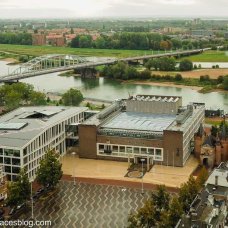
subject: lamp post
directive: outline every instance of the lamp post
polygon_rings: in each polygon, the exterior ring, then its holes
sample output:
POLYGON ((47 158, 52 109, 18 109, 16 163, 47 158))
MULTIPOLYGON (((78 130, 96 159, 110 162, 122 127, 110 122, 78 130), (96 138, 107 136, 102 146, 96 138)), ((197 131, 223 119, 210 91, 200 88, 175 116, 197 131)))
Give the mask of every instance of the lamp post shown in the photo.
POLYGON ((34 220, 34 206, 33 197, 32 190, 33 178, 31 178, 31 194, 30 192, 31 196, 31 210, 32 216, 32 220, 34 220))
MULTIPOLYGON (((73 165, 73 169, 74 181, 74 186, 76 186, 75 173, 75 167, 73 165)), ((75 157, 76 153, 74 152, 72 152, 73 157, 75 160, 75 157)))
POLYGON ((144 158, 141 158, 142 168, 142 183, 141 194, 144 194, 144 190, 143 181, 143 173, 144 175, 143 170, 143 164, 145 160, 144 158))

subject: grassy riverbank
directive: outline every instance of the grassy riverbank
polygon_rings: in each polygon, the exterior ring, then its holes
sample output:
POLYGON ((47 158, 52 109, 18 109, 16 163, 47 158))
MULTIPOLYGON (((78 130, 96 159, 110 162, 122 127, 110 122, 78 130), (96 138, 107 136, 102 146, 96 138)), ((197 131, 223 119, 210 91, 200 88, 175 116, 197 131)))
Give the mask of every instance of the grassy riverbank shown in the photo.
MULTIPOLYGON (((45 46, 36 46, 22 45, 18 45, 0 44, 0 52, 7 52, 21 55, 42 56, 40 55, 51 54, 68 54, 84 56, 89 56, 110 57, 120 57, 118 58, 142 55, 149 54, 147 55, 152 54, 152 51, 138 50, 126 50, 104 49, 82 48, 59 47, 45 46)), ((159 52, 155 51, 154 50, 153 54, 155 54, 159 52)), ((161 50, 159 53, 162 53, 161 50)))
POLYGON ((228 50, 227 52, 223 51, 206 51, 199 55, 195 55, 187 57, 187 59, 191 60, 193 62, 228 62, 228 50))

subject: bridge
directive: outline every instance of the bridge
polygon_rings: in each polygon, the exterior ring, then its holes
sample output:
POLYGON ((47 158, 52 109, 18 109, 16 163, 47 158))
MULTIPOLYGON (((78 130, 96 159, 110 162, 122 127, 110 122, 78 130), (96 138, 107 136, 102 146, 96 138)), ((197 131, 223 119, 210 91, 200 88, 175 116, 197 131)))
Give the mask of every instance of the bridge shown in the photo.
POLYGON ((202 52, 210 49, 208 48, 206 49, 199 49, 173 52, 158 54, 131 57, 118 59, 119 58, 109 58, 87 57, 82 57, 74 55, 56 54, 46 55, 35 58, 31 60, 26 63, 20 65, 17 69, 5 76, 0 76, 0 83, 7 82, 12 82, 31 77, 52 73, 57 72, 67 71, 77 69, 81 71, 81 75, 85 77, 88 74, 90 74, 92 69, 98 66, 114 64, 119 61, 128 62, 140 61, 149 59, 165 57, 179 57, 197 54, 203 53, 202 52))

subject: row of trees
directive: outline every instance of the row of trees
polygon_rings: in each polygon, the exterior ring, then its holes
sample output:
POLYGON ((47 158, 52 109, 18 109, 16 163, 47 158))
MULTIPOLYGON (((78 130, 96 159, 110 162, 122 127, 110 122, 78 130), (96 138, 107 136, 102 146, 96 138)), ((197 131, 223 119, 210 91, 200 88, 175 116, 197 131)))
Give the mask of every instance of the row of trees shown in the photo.
POLYGON ((27 45, 32 45, 32 35, 28 33, 0 33, 0 43, 3 44, 10 44, 27 45))
MULTIPOLYGON (((167 36, 156 33, 142 32, 124 32, 120 33, 117 33, 112 36, 107 36, 103 35, 98 38, 99 39, 93 40, 91 35, 80 35, 73 39, 71 43, 71 47, 76 48, 90 48, 111 49, 115 49, 150 50, 163 50, 180 49, 182 48, 186 50, 189 49, 202 48, 210 46, 215 44, 205 40, 182 40, 174 38, 171 38, 167 36)), ((216 43, 217 46, 221 43, 216 43)))
POLYGON ((167 71, 172 71, 176 70, 185 71, 191 71, 193 68, 193 64, 190 60, 186 59, 182 60, 179 64, 179 68, 177 70, 176 68, 176 62, 175 58, 172 58, 165 57, 161 58, 157 58, 148 60, 145 64, 145 67, 150 70, 152 69, 152 68, 156 70, 167 71))
MULTIPOLYGON (((58 183, 62 176, 62 166, 60 162, 59 161, 59 155, 53 150, 49 150, 41 161, 40 166, 37 173, 37 182, 42 185, 46 190, 47 186, 51 189, 53 189, 58 183)), ((17 180, 14 182, 9 182, 8 187, 7 185, 8 191, 7 205, 14 207, 27 202, 27 200, 31 199, 30 183, 29 182, 28 176, 26 172, 26 170, 22 169, 19 174, 17 180)))
POLYGON ((149 70, 148 69, 141 72, 138 72, 136 68, 128 65, 126 63, 122 62, 119 62, 113 65, 107 66, 106 66, 100 71, 100 75, 103 76, 105 76, 112 79, 119 79, 123 80, 136 79, 149 79, 151 76, 151 71, 149 70))
POLYGON ((167 228, 174 228, 181 217, 184 213, 188 212, 189 209, 192 202, 203 185, 208 177, 208 173, 204 167, 196 180, 193 176, 190 176, 189 180, 181 186, 178 196, 171 196, 166 190, 165 186, 158 186, 157 191, 152 193, 150 199, 145 202, 144 206, 136 211, 136 213, 130 213, 128 220, 129 224, 128 228, 139 228, 143 227, 148 228, 152 227, 167 228))

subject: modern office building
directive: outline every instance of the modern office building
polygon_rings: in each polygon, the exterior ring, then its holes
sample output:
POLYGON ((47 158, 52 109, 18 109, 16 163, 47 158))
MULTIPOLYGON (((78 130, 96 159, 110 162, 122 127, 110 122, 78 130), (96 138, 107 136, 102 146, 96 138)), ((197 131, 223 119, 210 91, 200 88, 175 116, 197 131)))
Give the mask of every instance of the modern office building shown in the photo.
POLYGON ((87 108, 81 107, 51 107, 44 106, 40 107, 27 107, 19 108, 1 117, 0 118, 0 162, 4 167, 4 171, 9 180, 14 180, 22 167, 27 170, 29 178, 34 178, 39 165, 40 160, 42 159, 48 149, 53 148, 61 155, 65 154, 68 146, 73 146, 78 139, 77 136, 77 125, 84 121, 85 115, 87 108))
POLYGON ((173 96, 138 95, 125 99, 116 101, 110 106, 79 125, 79 157, 85 158, 114 160, 123 161, 130 160, 138 163, 142 157, 147 160, 147 164, 156 163, 172 166, 184 166, 187 160, 194 148, 194 136, 204 119, 205 108, 205 104, 191 103, 186 107, 182 107, 182 98, 173 96))

